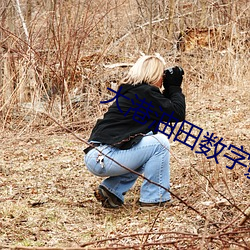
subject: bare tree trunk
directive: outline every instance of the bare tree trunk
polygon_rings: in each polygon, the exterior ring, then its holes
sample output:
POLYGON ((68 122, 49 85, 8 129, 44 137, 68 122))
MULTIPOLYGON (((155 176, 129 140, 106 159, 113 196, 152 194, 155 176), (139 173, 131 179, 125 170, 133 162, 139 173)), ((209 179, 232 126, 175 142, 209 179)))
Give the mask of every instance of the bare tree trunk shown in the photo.
POLYGON ((201 9, 202 9, 200 22, 200 26, 202 27, 206 27, 207 25, 206 19, 207 15, 207 0, 202 0, 201 3, 201 9))
MULTIPOLYGON (((0 30, 0 40, 3 41, 1 50, 3 51, 1 60, 0 61, 0 72, 1 70, 0 79, 0 87, 2 91, 1 107, 0 107, 4 114, 7 112, 9 103, 14 90, 14 84, 13 80, 14 76, 13 71, 13 65, 11 62, 11 42, 6 35, 5 31, 0 30)), ((14 33, 15 29, 13 22, 14 16, 14 10, 10 3, 10 2, 4 0, 0 0, 1 12, 1 23, 2 27, 3 27, 14 33)))
POLYGON ((173 38, 174 28, 174 22, 175 6, 175 1, 173 0, 169 0, 169 17, 168 32, 168 38, 170 42, 171 42, 173 38))
POLYGON ((29 34, 25 20, 22 12, 19 0, 15 0, 15 2, 13 2, 21 21, 25 36, 25 38, 29 47, 30 47, 30 43, 29 34))
MULTIPOLYGON (((36 79, 36 63, 34 57, 34 53, 31 47, 30 35, 28 29, 20 4, 19 0, 13 0, 17 13, 21 21, 21 22, 25 36, 25 38, 27 45, 27 54, 28 62, 26 58, 26 60, 20 64, 20 69, 21 77, 19 82, 18 95, 20 104, 21 103, 26 102, 30 102, 34 103, 39 95, 38 96, 38 91, 36 79)), ((31 2, 27 0, 28 4, 28 11, 29 13, 29 8, 31 8, 31 2)))
POLYGON ((27 25, 28 30, 30 31, 31 25, 30 26, 31 22, 32 6, 32 1, 30 0, 26 0, 26 7, 27 5, 26 10, 26 12, 25 17, 27 25))
POLYGON ((151 52, 152 45, 153 33, 153 29, 152 25, 153 17, 153 0, 149 0, 148 4, 149 18, 149 38, 148 53, 149 55, 151 52))
POLYGON ((31 26, 32 10, 32 0, 26 0, 26 6, 25 15, 25 19, 27 27, 29 34, 29 38, 32 31, 31 30, 31 26))
POLYGON ((13 68, 13 66, 11 62, 11 56, 10 52, 8 52, 4 54, 3 67, 3 105, 5 111, 8 103, 9 103, 14 90, 13 81, 13 76, 14 78, 12 66, 13 68))
POLYGON ((183 14, 184 10, 182 6, 179 4, 177 6, 177 12, 179 15, 180 16, 178 26, 179 26, 179 30, 182 32, 184 31, 185 27, 185 22, 183 14))
MULTIPOLYGON (((232 21, 234 22, 231 22, 232 27, 231 30, 231 37, 230 42, 231 46, 233 44, 233 40, 236 35, 237 37, 237 25, 236 21, 232 21)), ((236 2, 234 1, 232 1, 231 13, 229 14, 231 14, 230 17, 231 20, 236 20, 237 18, 237 9, 236 2)))

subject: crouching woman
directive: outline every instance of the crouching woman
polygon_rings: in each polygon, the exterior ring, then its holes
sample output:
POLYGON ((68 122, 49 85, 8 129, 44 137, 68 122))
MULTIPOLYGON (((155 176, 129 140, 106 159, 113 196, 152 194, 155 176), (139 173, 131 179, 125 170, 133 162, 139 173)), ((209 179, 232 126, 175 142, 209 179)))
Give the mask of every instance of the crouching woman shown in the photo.
POLYGON ((84 150, 85 154, 85 163, 89 171, 97 176, 106 177, 94 191, 95 196, 102 206, 108 208, 118 208, 124 204, 124 197, 128 190, 132 188, 138 176, 135 172, 145 176, 145 178, 141 186, 139 203, 141 207, 146 208, 158 206, 163 206, 171 200, 170 194, 168 191, 170 187, 170 158, 168 137, 163 133, 159 133, 159 125, 165 121, 170 122, 183 121, 185 117, 185 97, 182 92, 181 85, 184 72, 180 66, 165 70, 164 67, 164 59, 156 55, 146 55, 139 58, 121 82, 116 94, 115 100, 104 115, 103 119, 98 120, 91 133, 89 140, 90 146, 84 150))

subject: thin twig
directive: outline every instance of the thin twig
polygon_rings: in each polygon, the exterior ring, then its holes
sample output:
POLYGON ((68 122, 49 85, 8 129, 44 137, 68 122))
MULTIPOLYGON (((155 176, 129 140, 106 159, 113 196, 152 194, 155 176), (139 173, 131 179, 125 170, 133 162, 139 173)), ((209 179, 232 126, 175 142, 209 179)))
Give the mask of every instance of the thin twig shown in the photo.
POLYGON ((208 178, 200 171, 191 164, 192 168, 200 174, 198 175, 200 175, 205 178, 213 189, 220 195, 225 199, 234 207, 239 211, 245 216, 247 215, 235 204, 230 201, 227 197, 214 187, 214 186, 208 178))
MULTIPOLYGON (((158 219, 160 214, 162 210, 160 210, 155 217, 155 218, 149 231, 150 232, 152 232, 153 229, 157 220, 158 219)), ((142 248, 143 250, 146 243, 148 240, 150 234, 147 234, 143 244, 142 243, 142 248)))
POLYGON ((25 22, 24 15, 23 17, 22 11, 21 9, 19 0, 15 0, 16 5, 16 9, 21 20, 21 21, 25 35, 25 37, 27 41, 29 47, 30 49, 30 41, 29 34, 26 23, 25 22))

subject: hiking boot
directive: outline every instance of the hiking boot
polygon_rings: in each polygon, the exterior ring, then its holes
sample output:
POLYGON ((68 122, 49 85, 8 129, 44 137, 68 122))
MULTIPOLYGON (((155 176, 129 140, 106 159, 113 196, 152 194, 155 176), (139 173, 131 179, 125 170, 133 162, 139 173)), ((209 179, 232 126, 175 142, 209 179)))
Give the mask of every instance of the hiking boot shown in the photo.
POLYGON ((123 203, 117 196, 113 194, 106 188, 102 186, 99 186, 94 192, 94 194, 97 200, 103 204, 101 205, 105 208, 119 208, 123 203))
POLYGON ((171 206, 172 203, 171 200, 167 200, 169 201, 154 203, 149 203, 139 202, 140 208, 143 210, 152 210, 160 207, 164 207, 171 206))

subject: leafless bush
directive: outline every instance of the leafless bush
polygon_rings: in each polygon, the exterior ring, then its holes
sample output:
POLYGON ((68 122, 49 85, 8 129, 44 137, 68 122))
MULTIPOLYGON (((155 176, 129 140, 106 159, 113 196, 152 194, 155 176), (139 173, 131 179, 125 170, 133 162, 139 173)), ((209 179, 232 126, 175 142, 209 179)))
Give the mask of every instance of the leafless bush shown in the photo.
MULTIPOLYGON (((5 1, 1 0, 0 9, 1 16, 0 33, 0 115, 1 130, 6 131, 16 129, 22 131, 34 131, 38 128, 45 133, 55 132, 64 130, 56 122, 41 115, 44 111, 71 130, 83 132, 86 137, 96 120, 102 115, 108 106, 100 105, 100 101, 110 97, 107 87, 115 88, 129 67, 107 67, 117 63, 132 64, 141 53, 159 53, 166 58, 167 67, 177 64, 183 67, 185 71, 183 90, 187 98, 187 120, 201 126, 205 131, 214 132, 229 143, 247 148, 249 140, 249 90, 249 58, 250 53, 249 34, 249 4, 247 0, 231 1, 170 1, 135 0, 59 1, 5 1)), ((249 221, 246 215, 249 204, 249 180, 243 175, 246 168, 233 171, 226 169, 226 160, 222 159, 219 165, 173 143, 171 170, 173 178, 173 192, 188 203, 194 210, 182 203, 176 205, 177 212, 182 211, 183 220, 177 216, 171 225, 175 231, 165 231, 164 224, 156 214, 151 229, 139 234, 133 234, 133 225, 125 236, 123 229, 124 218, 120 220, 123 226, 113 225, 122 235, 117 237, 103 236, 102 231, 97 228, 94 240, 83 243, 82 247, 94 246, 110 250, 113 243, 120 244, 120 248, 131 247, 138 248, 162 247, 202 249, 204 245, 213 248, 222 249, 230 246, 248 249, 245 235, 249 235, 249 221), (154 234, 152 230, 158 219, 161 231, 154 234), (205 214, 206 220, 200 217, 199 213, 205 214), (183 228, 190 234, 181 233, 183 228)), ((138 212, 132 209, 122 212, 122 216, 127 217, 138 212)), ((29 217, 24 204, 24 218, 29 217)), ((102 211, 98 211, 98 216, 105 217, 102 211)), ((65 198, 72 199, 70 191, 65 198)), ((70 180, 63 185, 71 185, 70 180)), ((114 222, 121 219, 115 217, 114 222)))
MULTIPOLYGON (((103 63, 125 62, 133 62, 140 52, 160 52, 171 64, 179 61, 180 57, 176 47, 178 36, 188 28, 197 31, 190 40, 191 35, 185 36, 184 46, 192 48, 196 50, 194 55, 200 57, 204 51, 196 52, 201 48, 209 49, 215 61, 221 60, 230 79, 234 79, 231 61, 236 58, 240 69, 245 62, 241 62, 242 56, 249 48, 249 38, 247 12, 248 8, 247 1, 233 2, 226 3, 218 1, 211 3, 204 1, 196 5, 194 3, 181 1, 170 6, 166 2, 126 1, 79 1, 55 2, 48 0, 40 3, 36 2, 21 2, 17 1, 2 2, 1 10, 2 14, 1 37, 1 73, 1 110, 3 127, 7 126, 8 120, 13 118, 20 106, 27 107, 27 103, 36 110, 44 109, 48 111, 54 111, 55 115, 69 119, 77 119, 72 98, 80 94, 90 97, 95 93, 96 98, 100 93, 100 85, 104 86, 106 83, 101 79, 107 79, 110 72, 105 72, 102 66, 103 63), (199 32, 203 29, 210 31, 202 43, 199 32), (223 48, 222 53, 216 53, 217 47, 223 48), (175 33, 175 38, 168 33, 175 33), (88 94, 91 88, 94 91, 88 94)), ((211 68, 207 68, 208 75, 214 72, 211 68)), ((190 55, 182 53, 181 60, 190 55)), ((201 60, 198 65, 202 67, 201 60)))

